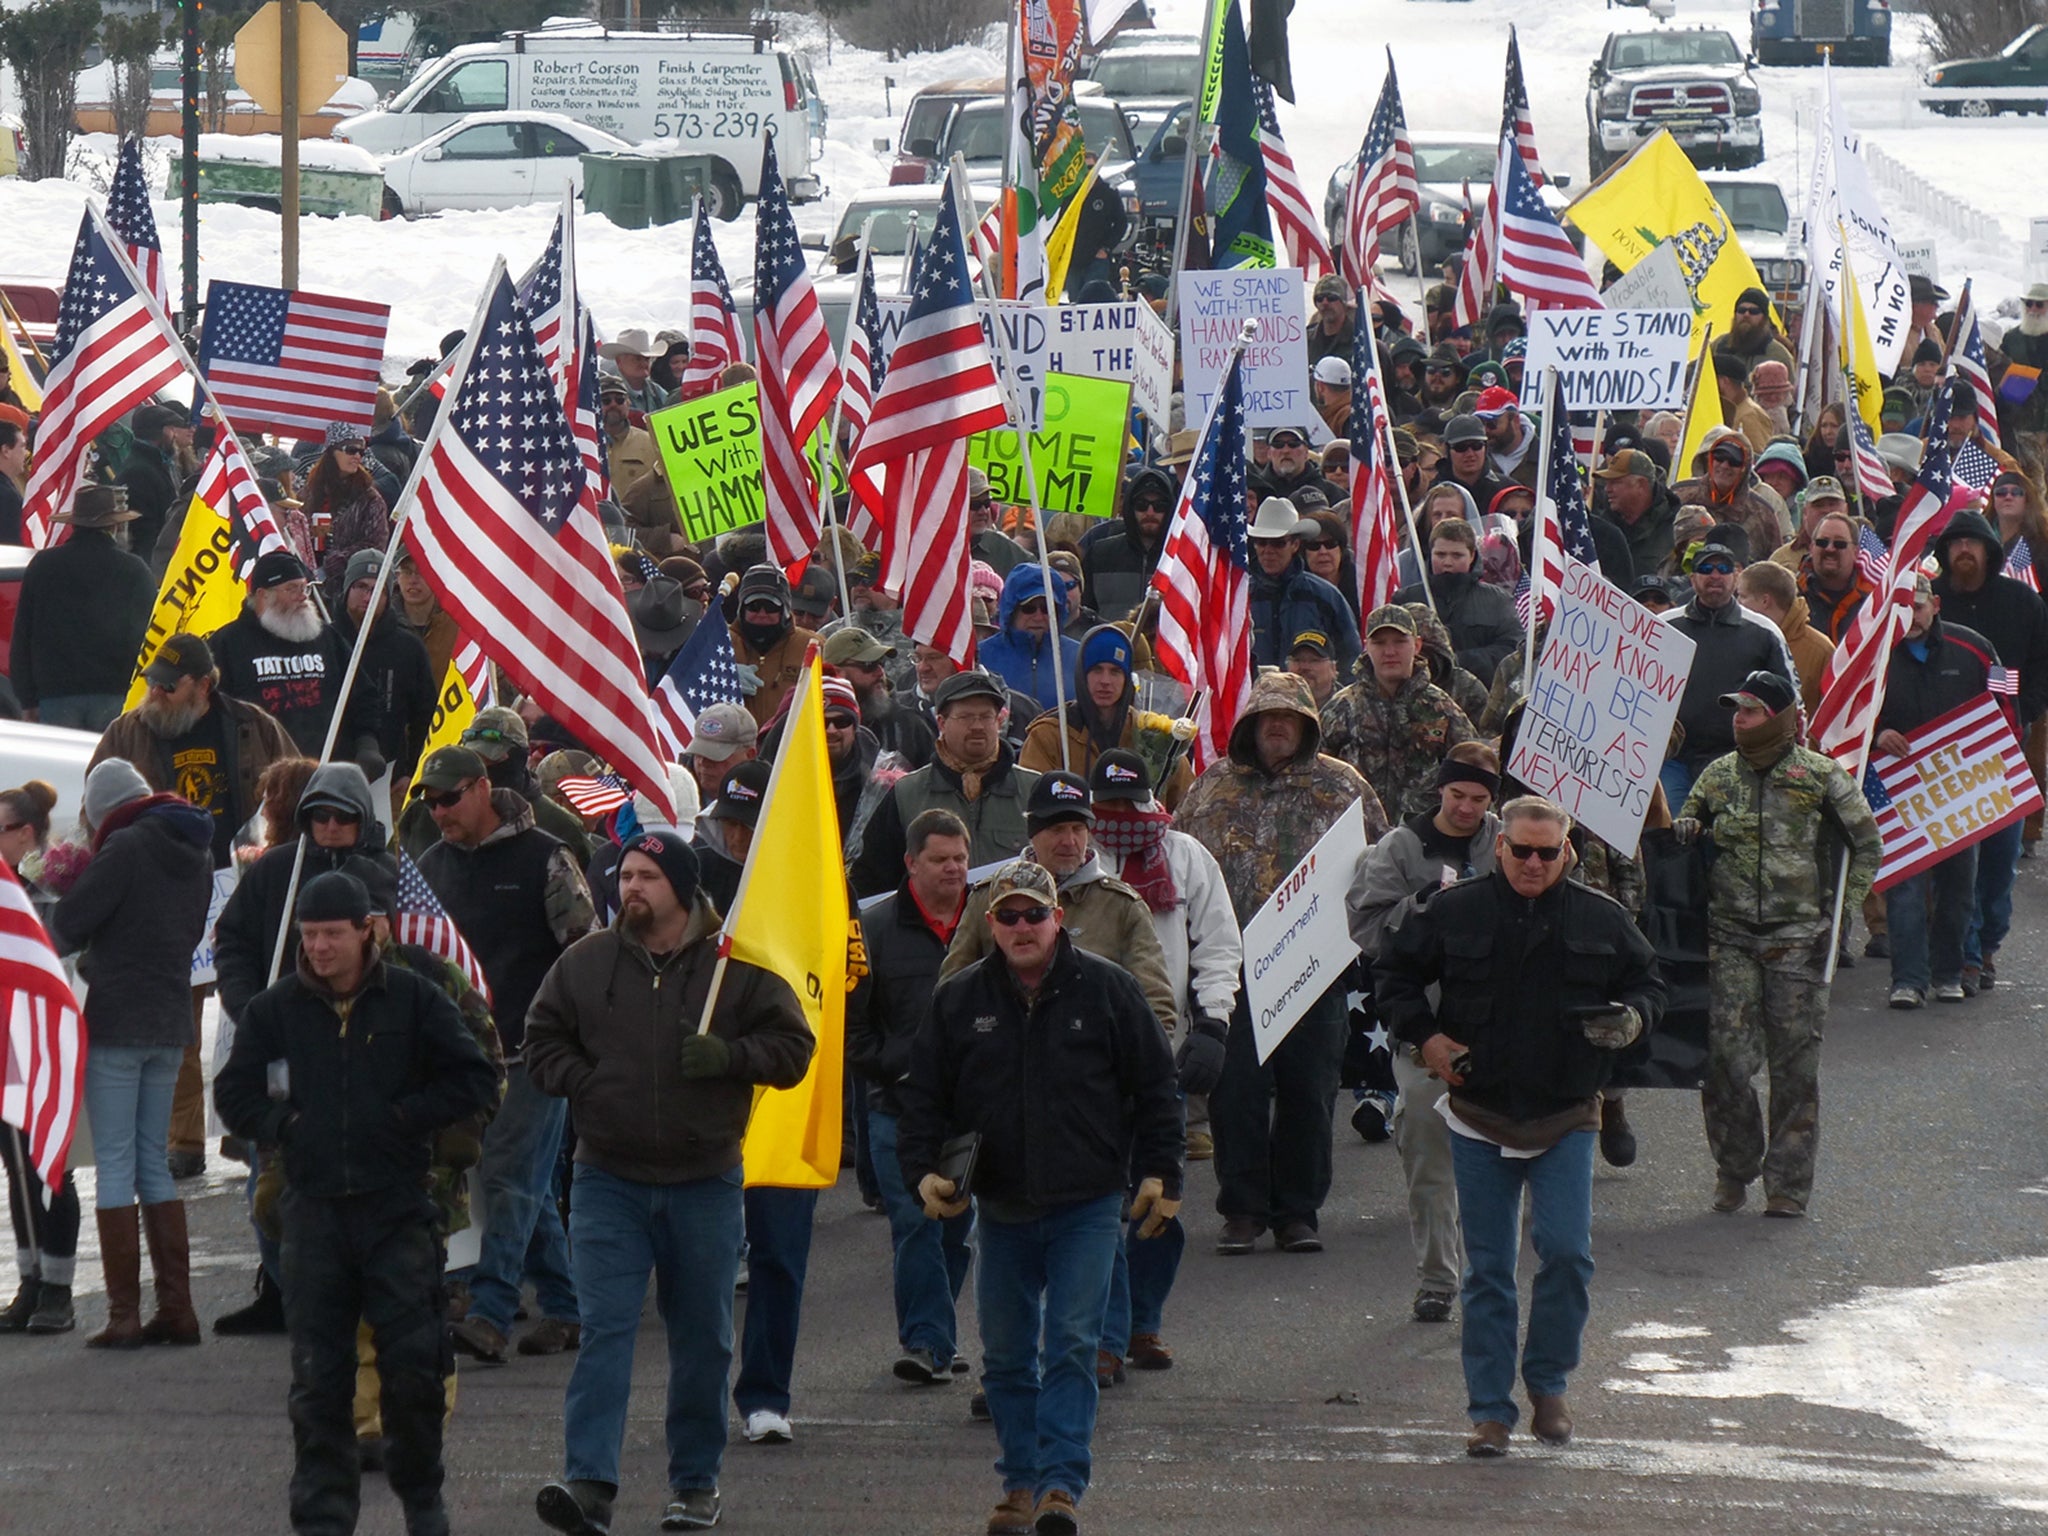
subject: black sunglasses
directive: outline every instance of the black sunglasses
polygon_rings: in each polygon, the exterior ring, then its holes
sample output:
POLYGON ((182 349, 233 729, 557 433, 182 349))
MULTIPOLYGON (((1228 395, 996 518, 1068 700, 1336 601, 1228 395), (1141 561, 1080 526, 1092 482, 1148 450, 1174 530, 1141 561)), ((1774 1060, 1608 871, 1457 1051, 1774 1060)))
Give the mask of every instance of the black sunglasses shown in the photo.
POLYGON ((971 497, 968 503, 971 509, 985 509, 993 506, 993 498, 989 494, 976 497, 971 497))
POLYGON ((1516 860, 1527 860, 1533 856, 1545 864, 1555 862, 1563 851, 1562 845, 1532 845, 1513 842, 1509 842, 1507 846, 1510 854, 1516 860))
POLYGON ((1851 547, 1851 541, 1845 538, 1833 539, 1814 538, 1812 542, 1813 548, 1827 550, 1843 550, 1851 547))
POLYGON ((477 781, 472 779, 453 789, 438 793, 423 792, 419 798, 431 808, 444 810, 452 808, 461 801, 477 781))
POLYGON ((1269 439, 1269 445, 1274 448, 1288 448, 1305 447, 1307 443, 1303 439, 1293 434, 1276 434, 1269 439))
POLYGON ((1694 574, 1717 575, 1731 575, 1735 571, 1732 563, 1718 559, 1696 563, 1693 568, 1694 574))
POLYGON ((990 915, 995 922, 1006 927, 1014 927, 1025 924, 1036 925, 1044 922, 1053 914, 1054 908, 1040 903, 1025 907, 992 909, 990 915))
POLYGON ((1746 462, 1745 456, 1739 451, 1724 451, 1717 449, 1710 456, 1713 462, 1726 465, 1740 466, 1746 462))
POLYGON ((1733 313, 1739 316, 1763 316, 1766 311, 1753 305, 1749 306, 1737 305, 1733 313))
POLYGON ((360 816, 332 807, 323 806, 307 811, 307 819, 314 824, 334 822, 357 824, 360 820, 360 816))

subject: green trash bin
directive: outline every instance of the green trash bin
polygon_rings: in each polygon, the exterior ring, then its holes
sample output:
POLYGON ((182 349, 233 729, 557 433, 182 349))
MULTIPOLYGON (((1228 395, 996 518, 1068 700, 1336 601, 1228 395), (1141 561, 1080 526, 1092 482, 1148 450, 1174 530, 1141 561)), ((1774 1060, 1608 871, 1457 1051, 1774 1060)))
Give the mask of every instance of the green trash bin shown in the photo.
POLYGON ((620 228, 639 229, 667 220, 661 217, 667 201, 660 180, 661 166, 653 156, 620 153, 586 153, 580 156, 584 170, 583 198, 586 212, 604 215, 620 228))
POLYGON ((668 154, 658 156, 667 204, 673 211, 670 218, 659 222, 681 221, 691 218, 698 195, 711 196, 715 157, 697 154, 668 154))

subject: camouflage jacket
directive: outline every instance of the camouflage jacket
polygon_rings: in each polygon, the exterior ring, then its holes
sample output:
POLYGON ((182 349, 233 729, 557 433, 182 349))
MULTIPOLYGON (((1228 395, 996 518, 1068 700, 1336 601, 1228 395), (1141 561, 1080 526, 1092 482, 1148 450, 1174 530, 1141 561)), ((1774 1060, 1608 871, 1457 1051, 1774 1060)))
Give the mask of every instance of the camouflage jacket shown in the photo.
MULTIPOLYGON (((1496 737, 1501 733, 1509 712, 1522 695, 1522 679, 1528 647, 1526 642, 1509 653, 1496 669, 1488 690, 1483 711, 1476 721, 1479 731, 1487 737, 1496 737)), ((1532 638, 1539 654, 1547 637, 1547 621, 1538 625, 1532 638)))
POLYGON ((1340 691, 1322 711, 1325 751, 1355 766, 1397 816, 1433 811, 1440 802, 1434 781, 1435 769, 1451 747, 1477 736, 1469 719, 1448 694, 1428 680, 1426 669, 1420 667, 1391 699, 1384 696, 1375 680, 1367 678, 1340 691))
POLYGON ((1711 837, 1713 855, 1709 880, 1709 927, 1717 937, 1745 939, 1767 933, 1782 943, 1819 939, 1829 932, 1842 851, 1850 854, 1845 910, 1854 911, 1868 891, 1881 856, 1881 840, 1867 802, 1843 770, 1828 756, 1794 745, 1762 775, 1748 766, 1737 752, 1712 760, 1695 783, 1680 815, 1702 822, 1702 835, 1711 837))

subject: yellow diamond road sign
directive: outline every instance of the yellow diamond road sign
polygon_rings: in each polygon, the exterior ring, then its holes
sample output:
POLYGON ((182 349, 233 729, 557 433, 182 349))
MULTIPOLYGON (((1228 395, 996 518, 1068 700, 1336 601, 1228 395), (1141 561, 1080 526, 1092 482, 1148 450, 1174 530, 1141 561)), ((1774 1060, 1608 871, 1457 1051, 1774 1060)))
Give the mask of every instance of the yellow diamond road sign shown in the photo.
MULTIPOLYGON (((298 110, 303 114, 313 113, 328 102, 347 79, 348 43, 347 33, 315 4, 303 3, 298 6, 298 110)), ((268 0, 235 35, 236 82, 264 112, 278 115, 283 109, 281 74, 281 6, 278 0, 268 0)))

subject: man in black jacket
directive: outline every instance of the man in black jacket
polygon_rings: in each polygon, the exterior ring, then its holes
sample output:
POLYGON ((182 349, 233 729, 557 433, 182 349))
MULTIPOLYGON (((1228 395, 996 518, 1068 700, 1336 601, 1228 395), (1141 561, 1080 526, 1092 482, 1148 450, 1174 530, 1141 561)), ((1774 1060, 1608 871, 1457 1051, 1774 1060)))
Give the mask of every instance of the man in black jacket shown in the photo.
POLYGON ((87 485, 79 490, 73 507, 55 518, 71 526, 69 539, 38 551, 30 560, 19 587, 9 667, 18 700, 30 719, 53 725, 101 732, 120 714, 154 603, 157 584, 146 564, 118 544, 115 530, 136 520, 119 487, 87 485))
MULTIPOLYGON (((274 550, 256 560, 249 577, 250 595, 236 618, 207 637, 221 674, 220 687, 234 696, 260 705, 282 724, 304 756, 321 757, 349 655, 333 624, 323 617, 310 596, 310 572, 293 554, 274 550)), ((358 758, 360 746, 374 749, 375 741, 361 742, 351 720, 337 740, 338 755, 358 758)), ((366 778, 380 778, 383 766, 365 763, 366 778)))
POLYGON ((307 883, 294 909, 301 935, 297 969, 250 1003, 238 1023, 232 1055, 215 1082, 216 1104, 230 1130, 253 1142, 283 1151, 292 1191, 283 1206, 283 1267, 292 1342, 291 1412, 296 1450, 290 1505, 294 1531, 326 1536, 355 1529, 360 1492, 353 1404, 359 1321, 370 1324, 381 1377, 387 1475, 404 1508, 407 1536, 445 1536, 450 1527, 442 1500, 443 1349, 440 1247, 435 1206, 425 1190, 435 1132, 489 1108, 496 1095, 496 1072, 444 992, 424 977, 385 966, 370 933, 370 894, 353 876, 328 872, 307 883))
POLYGON ((1155 466, 1139 468, 1124 484, 1119 509, 1119 523, 1105 525, 1100 535, 1083 541, 1082 562, 1088 601, 1105 619, 1114 622, 1130 617, 1144 600, 1149 582, 1163 548, 1165 526, 1178 497, 1178 483, 1171 471, 1155 466))
POLYGON ((1573 865, 1570 818, 1552 802, 1524 795, 1503 807, 1493 874, 1421 895, 1391 920, 1373 970, 1381 1019, 1448 1089, 1446 1098, 1466 1264, 1462 1289, 1463 1353, 1472 1457, 1503 1456, 1518 1412, 1512 1400, 1518 1327, 1516 1278, 1524 1187, 1533 1201, 1530 1228, 1539 1262, 1521 1367, 1538 1439, 1561 1445, 1573 1431, 1564 1391, 1578 1357, 1590 1306, 1592 1166, 1601 1115, 1600 1093, 1618 1060, 1654 1028, 1666 1000, 1651 946, 1619 903, 1566 877, 1573 865))
POLYGON ((1709 762, 1735 749, 1732 716, 1719 702, 1722 696, 1739 690, 1744 679, 1755 670, 1774 671, 1796 691, 1799 683, 1777 624, 1750 612, 1736 598, 1736 579, 1752 554, 1746 532, 1737 524, 1717 524, 1709 528, 1695 556, 1691 577, 1693 601, 1659 616, 1694 641, 1696 650, 1676 718, 1683 731, 1682 746, 1663 763, 1659 777, 1670 805, 1682 806, 1695 778, 1709 762))
POLYGON ((796 995, 782 977, 738 959, 728 960, 708 1025, 701 1025, 719 957, 720 916, 698 888, 697 861, 679 834, 662 828, 630 838, 619 868, 621 912, 611 926, 578 942, 552 968, 531 1009, 527 1066, 539 1091, 571 1100, 579 1127, 572 1215, 577 1282, 588 1332, 567 1388, 564 1413, 565 1475, 539 1490, 536 1509, 545 1523, 572 1536, 603 1536, 616 1495, 634 1352, 650 1271, 669 1346, 666 1430, 670 1497, 661 1525, 666 1531, 710 1527, 720 1518, 718 1479, 728 1432, 724 1396, 732 1352, 732 1304, 742 1237, 742 1141, 758 1087, 791 1088, 803 1079, 812 1055, 811 1031, 796 995))
POLYGON ((908 1071, 913 1041, 929 1016, 942 962, 964 910, 970 840, 966 825, 950 811, 933 807, 917 816, 907 830, 906 877, 900 887, 861 916, 872 980, 862 1008, 847 1019, 848 1063, 864 1082, 874 1168, 891 1227, 900 1354, 893 1368, 896 1378, 919 1386, 949 1381, 957 1348, 956 1302, 968 1270, 973 1219, 966 1211, 938 1222, 927 1221, 913 1185, 905 1181, 898 1155, 901 1083, 908 1071))
MULTIPOLYGON (((2017 694, 2006 705, 2017 737, 2024 743, 2033 725, 2048 709, 2048 604, 2024 583, 2003 576, 2004 551, 1997 533, 1980 513, 1968 510, 1957 512, 1933 544, 1942 571, 1931 584, 1945 625, 1971 629, 1989 641, 1999 662, 2017 673, 2017 694)), ((1978 844, 1974 909, 1965 941, 1962 983, 1966 994, 1996 980, 1995 958, 2011 927, 2013 885, 2025 822, 2015 821, 1978 844)))
POLYGON ((999 1440, 1004 1496, 986 1527, 994 1535, 1070 1536, 1079 1530, 1076 1506, 1088 1486, 1098 1389, 1095 1360, 1129 1177, 1139 1176, 1130 1214, 1142 1238, 1153 1238, 1180 1209, 1183 1130, 1176 1075, 1166 1038, 1136 982, 1119 967, 1084 952, 1062 933, 1059 895, 1050 871, 1019 859, 993 880, 986 914, 998 951, 941 984, 911 1050, 909 1074, 902 1086, 899 1158, 905 1184, 914 1182, 927 1215, 942 1220, 965 1213, 969 1200, 942 1167, 947 1141, 971 1130, 980 1136, 971 1189, 981 1217, 982 1254, 977 1290, 986 1393, 999 1440))
POLYGON ((366 623, 369 631, 352 690, 352 703, 364 730, 375 735, 379 754, 392 766, 395 797, 401 801, 430 732, 440 678, 432 675, 426 648, 419 638, 399 624, 387 596, 375 618, 366 618, 382 562, 381 550, 358 550, 346 563, 343 585, 343 613, 335 625, 342 647, 353 650, 366 623))
POLYGON ((120 476, 130 506, 139 516, 132 533, 132 547, 146 556, 156 548, 161 533, 175 508, 182 522, 183 506, 179 504, 180 485, 179 450, 192 447, 193 429, 187 407, 177 402, 149 403, 136 410, 132 418, 133 441, 120 476))

